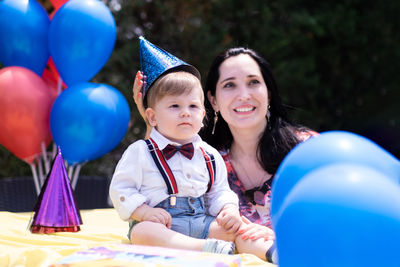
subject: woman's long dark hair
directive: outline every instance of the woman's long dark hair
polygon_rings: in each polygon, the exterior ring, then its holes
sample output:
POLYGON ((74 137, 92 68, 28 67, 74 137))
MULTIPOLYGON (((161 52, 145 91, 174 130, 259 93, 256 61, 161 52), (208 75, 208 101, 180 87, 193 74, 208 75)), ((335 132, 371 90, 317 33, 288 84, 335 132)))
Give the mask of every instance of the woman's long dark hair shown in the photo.
POLYGON ((268 90, 270 99, 270 117, 267 125, 258 144, 257 153, 258 160, 263 168, 270 174, 274 174, 282 160, 292 148, 300 142, 297 136, 296 132, 301 131, 307 131, 305 127, 299 126, 289 121, 286 111, 282 104, 281 98, 274 78, 268 62, 256 52, 250 49, 241 47, 229 49, 215 58, 209 70, 204 90, 207 122, 200 133, 202 139, 219 150, 231 148, 233 140, 233 136, 227 124, 220 114, 219 116, 214 135, 211 134, 213 125, 214 111, 207 97, 208 90, 214 97, 216 92, 216 85, 220 76, 219 69, 220 65, 228 58, 242 54, 248 55, 254 59, 259 66, 268 90))

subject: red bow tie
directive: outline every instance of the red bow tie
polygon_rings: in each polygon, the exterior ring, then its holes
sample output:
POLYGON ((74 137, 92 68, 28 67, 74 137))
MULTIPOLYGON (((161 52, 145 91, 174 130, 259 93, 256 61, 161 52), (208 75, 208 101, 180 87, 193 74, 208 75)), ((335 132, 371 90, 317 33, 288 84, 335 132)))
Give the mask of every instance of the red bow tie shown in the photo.
POLYGON ((167 160, 169 159, 178 151, 183 155, 189 159, 190 159, 193 157, 194 153, 194 147, 192 143, 190 143, 180 146, 175 146, 168 144, 162 151, 162 152, 164 156, 167 160))

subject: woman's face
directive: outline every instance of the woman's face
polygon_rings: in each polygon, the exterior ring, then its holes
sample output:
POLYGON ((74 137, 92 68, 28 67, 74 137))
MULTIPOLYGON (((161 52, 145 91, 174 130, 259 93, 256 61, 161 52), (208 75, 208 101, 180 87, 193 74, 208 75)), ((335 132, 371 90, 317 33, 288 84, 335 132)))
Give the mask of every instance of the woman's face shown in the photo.
POLYGON ((209 91, 207 96, 215 111, 220 111, 221 115, 227 123, 231 130, 248 129, 254 130, 260 128, 264 129, 267 122, 266 118, 269 102, 268 91, 260 69, 256 61, 250 56, 246 54, 241 54, 227 59, 219 66, 220 76, 216 86, 216 92, 214 97, 209 91))

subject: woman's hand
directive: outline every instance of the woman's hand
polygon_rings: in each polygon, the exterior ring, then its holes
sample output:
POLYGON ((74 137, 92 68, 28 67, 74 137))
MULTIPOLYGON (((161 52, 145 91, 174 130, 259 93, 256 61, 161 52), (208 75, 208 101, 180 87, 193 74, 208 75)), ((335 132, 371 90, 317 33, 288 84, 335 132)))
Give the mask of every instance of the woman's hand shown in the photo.
POLYGON ((140 71, 138 71, 135 77, 135 79, 134 84, 132 89, 133 95, 133 99, 141 116, 145 122, 146 124, 146 131, 145 138, 146 140, 149 136, 152 128, 148 121, 148 120, 145 113, 145 108, 143 104, 143 100, 144 88, 146 85, 146 76, 140 71))
POLYGON ((141 71, 138 71, 135 78, 134 84, 132 90, 133 94, 133 98, 139 112, 142 118, 145 120, 146 124, 148 124, 147 118, 145 114, 145 109, 143 103, 143 97, 144 89, 146 82, 146 78, 141 71))
POLYGON ((253 223, 246 218, 246 217, 242 216, 242 221, 243 223, 241 227, 238 232, 243 240, 251 239, 252 240, 256 240, 262 238, 266 241, 267 240, 274 240, 275 238, 275 234, 272 229, 269 228, 265 226, 254 223, 253 223))
POLYGON ((225 229, 227 230, 227 233, 231 233, 232 234, 237 233, 238 229, 239 230, 242 223, 241 217, 237 205, 227 204, 221 210, 216 219, 217 223, 225 229))

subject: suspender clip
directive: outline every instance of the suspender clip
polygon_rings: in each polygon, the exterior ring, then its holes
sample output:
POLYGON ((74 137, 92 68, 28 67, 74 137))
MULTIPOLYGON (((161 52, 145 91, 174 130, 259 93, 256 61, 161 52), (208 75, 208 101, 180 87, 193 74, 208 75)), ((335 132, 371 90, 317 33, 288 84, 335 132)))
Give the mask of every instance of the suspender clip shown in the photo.
POLYGON ((176 204, 176 195, 174 194, 172 195, 170 195, 170 204, 171 206, 175 206, 176 204))

